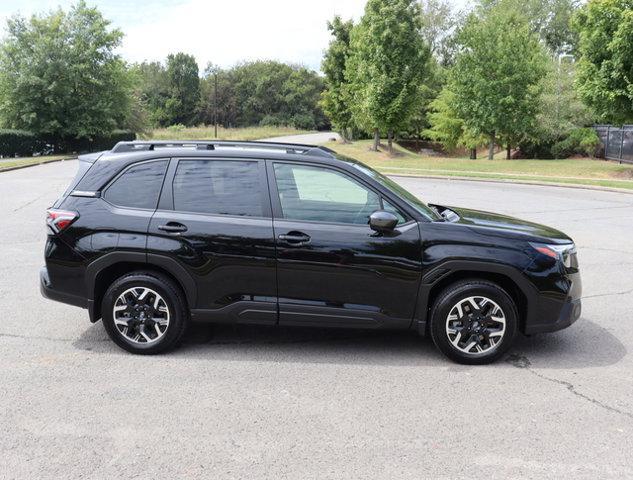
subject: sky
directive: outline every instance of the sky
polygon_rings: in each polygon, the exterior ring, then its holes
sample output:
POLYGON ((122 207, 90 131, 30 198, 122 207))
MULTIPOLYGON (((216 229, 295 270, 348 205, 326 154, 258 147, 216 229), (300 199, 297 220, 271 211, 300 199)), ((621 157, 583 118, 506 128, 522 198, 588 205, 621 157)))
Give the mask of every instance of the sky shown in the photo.
MULTIPOLYGON (((243 60, 271 59, 300 64, 319 71, 321 59, 330 38, 325 23, 335 15, 358 20, 362 15, 366 0, 150 0, 143 1, 124 0, 86 0, 89 5, 98 7, 114 26, 121 29, 125 35, 119 52, 127 61, 164 60, 168 54, 181 51, 193 54, 202 70, 209 62, 226 68, 243 60)), ((0 25, 4 26, 8 17, 17 14, 24 16, 50 11, 60 6, 66 10, 73 4, 73 0, 0 0, 0 25)), ((464 0, 453 0, 456 7, 461 8, 470 3, 464 0)))

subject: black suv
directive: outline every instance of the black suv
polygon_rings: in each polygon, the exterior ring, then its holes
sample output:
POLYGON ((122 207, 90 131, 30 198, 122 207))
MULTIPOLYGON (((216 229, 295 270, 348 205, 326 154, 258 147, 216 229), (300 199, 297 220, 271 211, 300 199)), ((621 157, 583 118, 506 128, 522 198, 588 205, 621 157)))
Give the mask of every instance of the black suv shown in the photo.
POLYGON ((41 270, 41 290, 45 297, 88 309, 92 323, 101 318, 112 341, 130 352, 145 354, 162 352, 179 344, 190 321, 266 325, 409 329, 430 336, 441 351, 455 361, 472 364, 488 363, 504 354, 518 333, 550 332, 567 327, 580 316, 581 285, 574 243, 565 234, 547 227, 491 213, 423 203, 392 180, 354 160, 317 146, 255 142, 120 142, 110 151, 80 157, 78 174, 66 192, 47 213, 48 237, 45 251, 46 267, 41 270))

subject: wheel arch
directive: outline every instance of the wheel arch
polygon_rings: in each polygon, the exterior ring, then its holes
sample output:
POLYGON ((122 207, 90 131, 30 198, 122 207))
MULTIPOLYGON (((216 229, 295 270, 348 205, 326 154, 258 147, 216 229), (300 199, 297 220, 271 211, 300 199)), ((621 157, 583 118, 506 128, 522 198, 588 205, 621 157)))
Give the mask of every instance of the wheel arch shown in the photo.
POLYGON ((445 288, 457 282, 469 279, 487 280, 497 284, 507 292, 516 304, 519 321, 519 329, 522 333, 534 309, 534 301, 537 293, 535 289, 527 280, 523 278, 520 271, 510 266, 489 264, 482 262, 460 262, 456 264, 446 264, 432 270, 424 276, 415 317, 419 318, 417 327, 420 334, 428 334, 428 329, 430 312, 437 297, 445 288))
POLYGON ((149 271, 161 274, 172 280, 182 291, 185 297, 187 304, 190 309, 195 307, 197 299, 197 292, 195 283, 186 270, 172 259, 158 255, 147 255, 143 253, 134 253, 115 253, 104 256, 89 265, 86 272, 86 279, 88 292, 91 297, 88 301, 88 306, 90 321, 94 323, 100 318, 101 302, 104 294, 113 281, 127 273, 137 270, 149 271))

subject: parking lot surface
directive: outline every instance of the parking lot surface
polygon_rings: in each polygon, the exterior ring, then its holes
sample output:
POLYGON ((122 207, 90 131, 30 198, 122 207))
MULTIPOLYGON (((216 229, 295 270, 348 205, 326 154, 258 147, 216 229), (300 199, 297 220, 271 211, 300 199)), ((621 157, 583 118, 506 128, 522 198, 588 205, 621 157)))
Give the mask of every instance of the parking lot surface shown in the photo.
POLYGON ((43 262, 44 210, 63 192, 78 167, 74 160, 0 174, 3 219, 0 234, 0 478, 249 478, 289 479, 556 478, 632 478, 633 469, 633 195, 579 189, 393 177, 426 201, 501 212, 557 227, 576 239, 584 285, 583 316, 570 328, 554 334, 520 338, 507 357, 493 365, 481 367, 459 366, 441 357, 429 340, 407 333, 197 326, 180 350, 163 356, 139 357, 122 352, 108 340, 101 324, 89 324, 86 311, 42 299, 38 289, 38 272, 43 262))

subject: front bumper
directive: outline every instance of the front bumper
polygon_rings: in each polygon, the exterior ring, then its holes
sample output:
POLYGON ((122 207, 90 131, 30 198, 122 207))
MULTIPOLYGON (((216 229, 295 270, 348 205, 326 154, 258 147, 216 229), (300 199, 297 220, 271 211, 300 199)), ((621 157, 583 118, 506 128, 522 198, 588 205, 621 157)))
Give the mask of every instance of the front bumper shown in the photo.
POLYGON ((52 286, 48 272, 46 267, 42 267, 40 271, 40 292, 45 298, 63 303, 83 308, 88 308, 88 299, 57 290, 52 286))
POLYGON ((566 296, 562 297, 558 296, 552 297, 544 296, 539 299, 536 318, 533 318, 534 322, 528 322, 525 326, 525 333, 530 334, 552 332, 566 328, 573 324, 581 315, 581 309, 582 284, 579 272, 566 276, 570 283, 570 287, 566 296))

